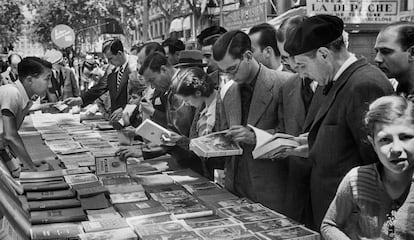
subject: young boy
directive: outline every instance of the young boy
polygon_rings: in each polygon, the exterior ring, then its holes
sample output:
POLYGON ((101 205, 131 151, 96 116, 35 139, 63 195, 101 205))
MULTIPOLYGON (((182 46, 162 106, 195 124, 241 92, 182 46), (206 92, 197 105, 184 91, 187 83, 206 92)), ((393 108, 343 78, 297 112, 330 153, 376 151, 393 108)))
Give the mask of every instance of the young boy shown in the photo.
POLYGON ((39 170, 33 162, 27 151, 18 131, 32 104, 31 97, 34 95, 44 96, 48 87, 48 84, 52 75, 52 65, 46 61, 36 57, 26 57, 18 64, 18 73, 19 79, 11 84, 0 86, 0 156, 3 165, 6 164, 13 176, 18 176, 21 170, 19 164, 12 164, 5 149, 8 147, 24 165, 24 167, 34 171, 39 170))

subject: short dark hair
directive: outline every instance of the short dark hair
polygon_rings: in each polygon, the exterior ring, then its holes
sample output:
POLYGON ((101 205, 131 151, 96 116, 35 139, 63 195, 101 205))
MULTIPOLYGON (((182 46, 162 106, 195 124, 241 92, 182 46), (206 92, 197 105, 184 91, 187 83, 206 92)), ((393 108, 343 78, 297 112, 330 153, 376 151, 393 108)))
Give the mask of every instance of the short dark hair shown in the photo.
POLYGON ((283 42, 288 38, 288 34, 292 33, 294 29, 295 28, 306 19, 309 17, 305 16, 297 15, 299 16, 295 16, 288 18, 284 19, 280 25, 276 33, 276 38, 278 42, 283 42))
POLYGON ((22 60, 22 56, 20 54, 16 53, 12 53, 8 56, 7 61, 10 65, 11 63, 11 59, 13 56, 17 56, 21 59, 19 60, 22 60))
POLYGON ((139 70, 139 74, 142 75, 143 75, 145 71, 149 68, 151 71, 156 72, 160 72, 161 68, 161 66, 169 66, 167 57, 163 54, 158 52, 154 52, 145 58, 145 59, 140 69, 139 70))
POLYGON ((18 71, 19 79, 23 81, 23 80, 29 76, 36 77, 44 73, 46 69, 51 69, 53 65, 49 62, 43 59, 36 57, 25 57, 18 65, 18 71))
POLYGON ((398 36, 398 41, 401 47, 404 51, 413 46, 414 46, 414 24, 413 22, 403 21, 398 21, 386 26, 383 31, 390 28, 396 28, 398 36))
POLYGON ((260 38, 259 36, 258 44, 262 50, 269 46, 274 50, 275 56, 280 56, 280 52, 277 46, 276 35, 276 30, 274 27, 267 23, 263 23, 254 26, 250 29, 249 34, 250 35, 257 33, 260 33, 260 38))
POLYGON ((145 56, 148 56, 154 52, 158 52, 165 55, 165 51, 163 47, 162 47, 160 43, 156 42, 146 42, 146 43, 142 45, 138 52, 141 52, 143 49, 145 52, 145 56))
POLYGON ((251 40, 247 34, 239 30, 234 30, 226 33, 221 36, 216 42, 213 46, 212 50, 214 59, 217 61, 219 61, 223 59, 227 53, 231 56, 236 59, 241 59, 243 54, 247 51, 251 49, 251 40))
POLYGON ((196 91, 200 91, 203 97, 209 97, 213 92, 215 88, 215 83, 202 68, 198 67, 188 67, 190 68, 185 68, 179 71, 174 79, 171 87, 174 93, 185 96, 195 95, 196 91))
POLYGON ((102 49, 103 54, 104 53, 108 51, 108 48, 112 54, 115 55, 119 52, 119 51, 124 52, 124 48, 122 43, 120 39, 116 38, 115 39, 111 39, 107 40, 103 43, 102 49))
POLYGON ((162 47, 168 47, 169 53, 170 54, 175 54, 175 53, 180 51, 185 50, 185 46, 183 42, 180 40, 176 38, 168 38, 162 43, 162 47))

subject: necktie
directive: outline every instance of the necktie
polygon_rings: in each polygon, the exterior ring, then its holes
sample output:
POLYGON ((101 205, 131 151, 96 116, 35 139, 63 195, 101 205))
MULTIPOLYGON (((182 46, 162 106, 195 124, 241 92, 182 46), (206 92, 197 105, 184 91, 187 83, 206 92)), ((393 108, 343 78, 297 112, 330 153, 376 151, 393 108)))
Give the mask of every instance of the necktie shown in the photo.
POLYGON ((118 72, 117 79, 117 90, 119 89, 120 83, 121 83, 124 71, 125 70, 121 67, 118 72))
POLYGON ((332 81, 328 82, 328 84, 324 87, 323 91, 323 95, 325 95, 326 96, 329 92, 333 85, 333 81, 332 81))
POLYGON ((302 91, 301 91, 303 102, 304 102, 305 110, 307 113, 310 104, 312 100, 314 92, 313 92, 311 87, 310 85, 312 82, 312 80, 308 78, 305 78, 303 82, 302 91))

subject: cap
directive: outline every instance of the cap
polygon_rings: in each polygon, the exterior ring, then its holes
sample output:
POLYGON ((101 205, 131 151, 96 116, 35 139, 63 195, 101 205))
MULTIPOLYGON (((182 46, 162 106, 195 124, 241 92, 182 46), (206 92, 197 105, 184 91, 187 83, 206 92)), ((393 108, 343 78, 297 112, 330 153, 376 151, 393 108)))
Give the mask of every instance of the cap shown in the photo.
POLYGON ((214 44, 215 40, 223 34, 227 32, 228 31, 224 28, 219 26, 212 26, 203 30, 197 37, 199 44, 205 46, 214 44))
POLYGON ((205 67, 206 65, 207 64, 203 63, 203 55, 201 51, 197 50, 185 50, 180 52, 179 57, 178 63, 173 66, 176 67, 191 67, 196 66, 201 67, 205 67))
POLYGON ((330 15, 316 15, 305 20, 297 26, 287 38, 285 45, 285 50, 292 56, 299 55, 326 45, 339 38, 342 34, 344 28, 344 24, 342 20, 338 17, 330 15))

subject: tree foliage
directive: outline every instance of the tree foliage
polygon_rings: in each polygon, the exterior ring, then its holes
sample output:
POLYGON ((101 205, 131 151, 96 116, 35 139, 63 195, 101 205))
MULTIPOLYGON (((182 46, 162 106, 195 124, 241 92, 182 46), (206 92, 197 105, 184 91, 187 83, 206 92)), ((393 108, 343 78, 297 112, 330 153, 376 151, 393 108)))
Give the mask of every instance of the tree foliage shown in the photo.
POLYGON ((5 46, 14 43, 18 38, 20 34, 22 29, 22 25, 24 22, 24 17, 17 2, 5 0, 0 0, 0 45, 5 46))

